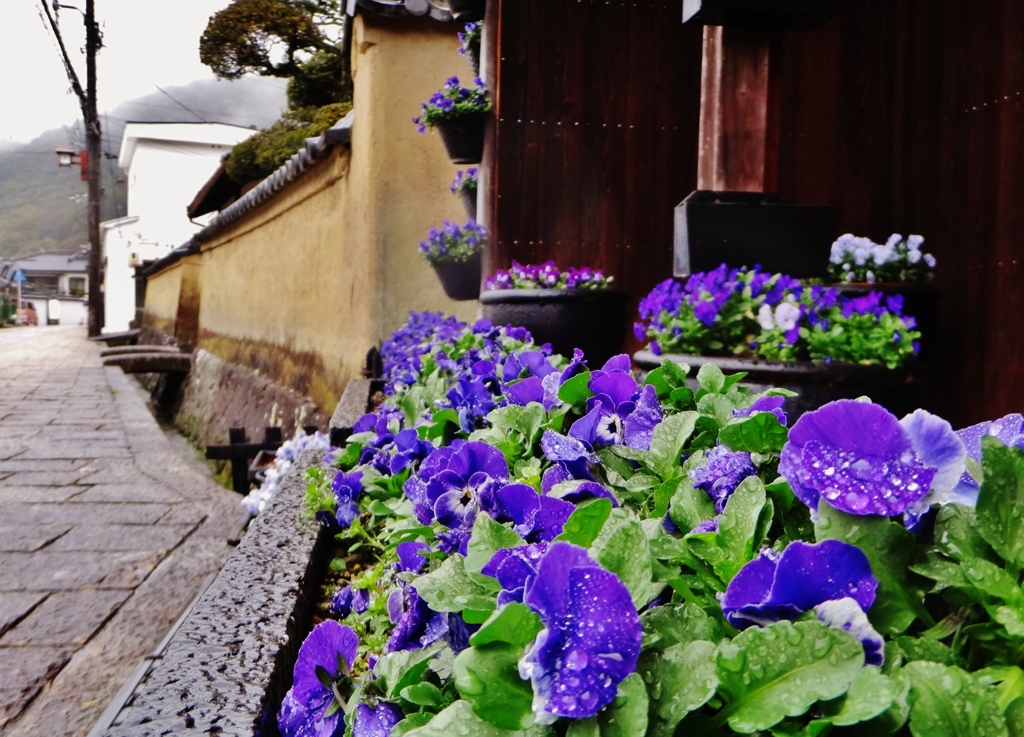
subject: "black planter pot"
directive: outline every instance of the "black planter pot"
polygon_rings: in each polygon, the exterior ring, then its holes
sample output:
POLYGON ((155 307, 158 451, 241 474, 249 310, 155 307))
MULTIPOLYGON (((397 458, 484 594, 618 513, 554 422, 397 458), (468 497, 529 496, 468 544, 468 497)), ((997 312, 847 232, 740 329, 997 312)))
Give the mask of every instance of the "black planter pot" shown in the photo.
POLYGON ((437 262, 432 264, 448 298, 457 301, 464 301, 475 300, 480 294, 481 270, 481 260, 482 254, 478 253, 464 261, 455 261, 449 260, 437 262))
POLYGON ((481 162, 483 154, 485 125, 487 113, 478 113, 460 117, 453 120, 438 124, 436 127, 442 138, 452 162, 456 164, 477 164, 481 162))
POLYGON ((882 292, 886 297, 897 294, 904 296, 903 314, 915 317, 922 336, 920 341, 921 345, 920 358, 924 360, 931 360, 938 328, 938 304, 942 292, 931 284, 913 283, 856 283, 854 284, 832 284, 843 296, 855 298, 863 296, 871 292, 882 292))
POLYGON ((464 49, 464 57, 469 64, 475 77, 480 77, 480 69, 479 46, 472 46, 464 49))
POLYGON ((448 5, 453 16, 460 21, 471 22, 480 20, 484 17, 486 4, 486 0, 448 0, 448 5))
POLYGON ((890 370, 885 367, 838 363, 794 362, 768 361, 759 359, 671 354, 657 355, 646 350, 633 354, 634 364, 643 369, 650 370, 659 367, 664 359, 690 366, 690 376, 695 377, 700 367, 707 364, 715 365, 728 375, 743 372, 748 374, 741 383, 757 393, 771 387, 784 388, 796 392, 799 396, 787 400, 785 408, 789 416, 789 425, 803 413, 816 409, 825 403, 839 399, 854 399, 865 395, 900 417, 927 405, 928 370, 926 364, 918 364, 908 369, 890 370))
POLYGON ((683 21, 705 25, 783 30, 811 30, 825 23, 837 14, 842 0, 683 0, 683 21))
POLYGON ((483 317, 498 325, 515 325, 527 328, 537 344, 550 343, 555 352, 570 357, 574 348, 580 348, 584 353, 591 368, 598 368, 610 357, 622 352, 626 315, 626 293, 606 290, 538 290, 491 290, 480 293, 483 317))
POLYGON ((464 207, 469 218, 473 220, 477 220, 477 191, 471 192, 460 192, 459 197, 464 206, 464 207))

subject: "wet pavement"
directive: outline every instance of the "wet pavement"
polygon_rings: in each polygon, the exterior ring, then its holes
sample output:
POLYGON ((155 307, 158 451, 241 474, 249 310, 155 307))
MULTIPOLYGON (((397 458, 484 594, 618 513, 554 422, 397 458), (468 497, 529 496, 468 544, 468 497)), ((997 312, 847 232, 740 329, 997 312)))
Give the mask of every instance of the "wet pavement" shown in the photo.
POLYGON ((148 410, 138 385, 118 369, 103 367, 99 355, 102 345, 89 342, 81 326, 0 329, 0 737, 86 735, 135 668, 160 642, 209 577, 220 568, 231 549, 226 540, 238 531, 242 513, 237 495, 215 484, 177 451, 148 410))

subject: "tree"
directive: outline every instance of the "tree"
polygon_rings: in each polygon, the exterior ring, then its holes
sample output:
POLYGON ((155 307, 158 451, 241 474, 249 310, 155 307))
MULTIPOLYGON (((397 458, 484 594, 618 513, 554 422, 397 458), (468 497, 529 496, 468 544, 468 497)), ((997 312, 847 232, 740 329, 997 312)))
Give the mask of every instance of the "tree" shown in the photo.
POLYGON ((234 0, 229 6, 212 16, 200 40, 200 60, 222 78, 235 79, 249 73, 279 77, 295 77, 303 75, 303 65, 317 52, 341 59, 342 52, 337 42, 327 34, 331 27, 341 27, 341 17, 336 2, 304 0, 234 0))

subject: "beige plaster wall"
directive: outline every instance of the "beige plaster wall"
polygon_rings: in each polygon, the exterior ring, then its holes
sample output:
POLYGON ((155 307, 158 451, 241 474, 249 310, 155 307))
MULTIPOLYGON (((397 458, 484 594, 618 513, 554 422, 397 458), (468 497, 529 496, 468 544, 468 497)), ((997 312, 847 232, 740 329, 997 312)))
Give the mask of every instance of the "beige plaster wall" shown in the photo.
MULTIPOLYGON (((446 218, 465 221, 464 210, 447 188, 455 171, 437 134, 420 136, 411 121, 424 101, 452 75, 467 77, 472 73, 457 52, 456 27, 424 18, 386 18, 362 15, 356 18, 353 48, 355 83, 355 114, 351 150, 339 146, 280 193, 201 246, 198 347, 311 398, 325 413, 332 411, 347 381, 360 373, 366 352, 404 322, 410 310, 440 310, 470 321, 476 316, 477 302, 454 303, 446 298, 431 268, 418 257, 417 246, 429 228, 446 218)), ((169 314, 170 295, 160 281, 173 267, 151 279, 146 310, 154 316, 169 314)))
POLYGON ((143 315, 143 326, 156 329, 169 335, 174 335, 174 326, 178 310, 181 282, 181 261, 147 278, 145 301, 143 315))

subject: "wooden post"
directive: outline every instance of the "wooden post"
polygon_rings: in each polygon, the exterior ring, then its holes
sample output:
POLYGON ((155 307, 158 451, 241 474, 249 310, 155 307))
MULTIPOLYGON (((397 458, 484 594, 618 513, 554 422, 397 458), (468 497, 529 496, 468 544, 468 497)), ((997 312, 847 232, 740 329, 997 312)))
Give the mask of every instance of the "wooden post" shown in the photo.
MULTIPOLYGON (((238 458, 231 458, 232 472, 232 483, 234 491, 247 495, 249 489, 248 472, 248 459, 243 456, 238 458)), ((247 440, 247 435, 244 427, 234 427, 229 429, 229 444, 234 445, 246 444, 247 440)))
POLYGON ((704 43, 697 188, 701 190, 724 191, 771 192, 777 188, 779 131, 781 108, 781 62, 778 48, 781 43, 781 32, 746 28, 705 26, 704 43))

